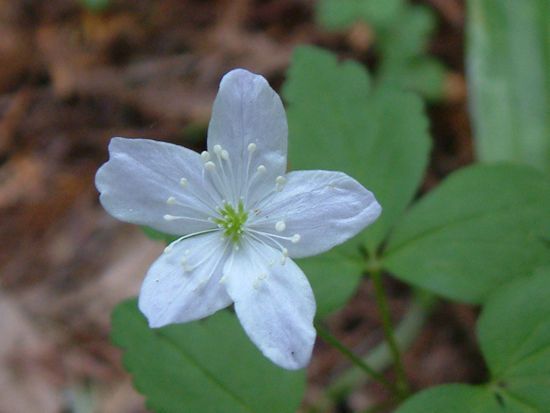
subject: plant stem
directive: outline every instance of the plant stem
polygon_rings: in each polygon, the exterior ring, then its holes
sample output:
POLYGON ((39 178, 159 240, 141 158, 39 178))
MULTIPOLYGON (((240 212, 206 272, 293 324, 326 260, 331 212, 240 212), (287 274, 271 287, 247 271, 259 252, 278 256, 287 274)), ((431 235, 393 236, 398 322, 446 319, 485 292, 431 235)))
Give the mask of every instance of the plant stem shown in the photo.
MULTIPOLYGON (((437 301, 433 296, 416 292, 413 297, 412 302, 406 313, 395 329, 395 339, 401 351, 409 347, 417 337, 437 301)), ((361 370, 356 367, 352 367, 340 375, 328 388, 328 393, 335 398, 339 398, 349 393, 354 389, 365 384, 368 380, 364 375, 361 370)), ((387 369, 392 363, 392 354, 387 342, 384 341, 369 351, 367 356, 363 357, 363 360, 376 371, 381 372, 387 369)))
POLYGON ((395 385, 391 383, 381 374, 372 368, 335 337, 316 320, 315 325, 318 335, 329 344, 338 350, 354 364, 370 377, 384 386, 390 391, 395 394, 399 394, 400 390, 395 385))
POLYGON ((376 301, 380 314, 385 338, 388 344, 394 360, 395 368, 397 377, 396 382, 399 393, 401 397, 405 398, 409 392, 409 388, 404 368, 400 351, 395 339, 391 316, 385 290, 382 281, 382 272, 378 269, 373 269, 371 272, 371 277, 373 281, 376 301))

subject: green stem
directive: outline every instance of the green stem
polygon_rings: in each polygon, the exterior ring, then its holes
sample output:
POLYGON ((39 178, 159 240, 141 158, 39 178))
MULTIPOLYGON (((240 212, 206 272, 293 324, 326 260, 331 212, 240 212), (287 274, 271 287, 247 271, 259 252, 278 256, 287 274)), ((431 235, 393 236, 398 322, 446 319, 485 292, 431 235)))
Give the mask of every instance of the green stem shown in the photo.
MULTIPOLYGON (((435 297, 429 294, 422 292, 415 292, 412 302, 404 316, 395 329, 395 339, 401 351, 408 349, 418 336, 437 301, 435 297)), ((334 398, 338 399, 344 397, 355 389, 366 384, 368 380, 358 368, 352 367, 339 376, 328 388, 328 393, 334 398)), ((369 353, 363 359, 366 363, 378 372, 384 372, 392 363, 392 354, 386 341, 384 341, 368 352, 369 353)))
POLYGON ((318 335, 329 344, 338 350, 356 366, 374 380, 381 384, 394 394, 399 394, 399 390, 382 375, 371 367, 342 343, 317 321, 316 320, 315 325, 318 335))
POLYGON ((404 368, 400 351, 395 339, 393 325, 391 320, 391 316, 385 290, 382 281, 382 272, 378 269, 373 269, 371 272, 372 281, 374 286, 376 302, 380 313, 385 338, 389 346, 394 362, 397 377, 396 382, 399 393, 403 398, 406 397, 409 392, 409 388, 404 368))

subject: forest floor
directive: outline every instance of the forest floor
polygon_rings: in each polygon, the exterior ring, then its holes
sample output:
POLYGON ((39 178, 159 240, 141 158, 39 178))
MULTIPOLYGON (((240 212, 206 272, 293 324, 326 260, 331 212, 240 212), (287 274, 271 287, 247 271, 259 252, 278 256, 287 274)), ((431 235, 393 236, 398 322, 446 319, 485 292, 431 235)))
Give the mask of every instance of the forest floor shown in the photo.
MULTIPOLYGON (((145 271, 164 246, 146 238, 138 228, 115 221, 101 209, 94 183, 95 170, 106 160, 108 140, 113 136, 136 136, 163 139, 201 150, 211 106, 221 75, 235 67, 246 67, 264 75, 278 89, 282 83, 293 47, 305 43, 320 45, 361 61, 366 61, 364 47, 349 33, 328 34, 316 26, 313 16, 314 0, 215 0, 115 1, 109 11, 97 14, 84 10, 76 0, 18 1, 0 0, 0 275, 0 413, 77 412, 75 406, 93 402, 98 413, 144 413, 143 398, 132 389, 130 378, 120 366, 121 353, 109 341, 110 313, 119 300, 136 295, 145 271)), ((464 5, 462 0, 421 0, 437 13, 439 27, 429 49, 450 69, 453 90, 440 102, 428 105, 434 148, 422 191, 427 191, 453 170, 472 161, 471 137, 464 84, 464 5)), ((475 308, 445 302, 434 309, 426 327, 405 355, 405 366, 414 389, 456 380, 480 382, 486 374, 474 342, 475 308)), ((370 283, 366 278, 347 307, 328 320, 332 332, 353 348, 363 352, 382 336, 370 283)), ((310 381, 305 403, 314 403, 324 385, 348 364, 337 352, 319 341, 308 373, 310 381)), ((334 411, 358 411, 383 395, 378 387, 364 384, 334 411)), ((387 282, 396 321, 402 316, 409 300, 409 289, 394 280, 387 282)))

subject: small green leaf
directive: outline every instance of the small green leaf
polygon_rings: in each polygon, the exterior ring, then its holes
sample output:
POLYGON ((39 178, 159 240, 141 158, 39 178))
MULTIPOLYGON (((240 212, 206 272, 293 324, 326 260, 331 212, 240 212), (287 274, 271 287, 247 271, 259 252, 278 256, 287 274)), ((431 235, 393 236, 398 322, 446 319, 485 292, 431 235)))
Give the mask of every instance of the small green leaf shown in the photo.
POLYGON ((344 305, 354 293, 361 279, 362 274, 364 270, 364 260, 359 253, 356 240, 352 240, 326 253, 319 256, 297 260, 297 263, 307 276, 313 288, 317 304, 316 318, 323 318, 344 305))
POLYGON ((440 386, 423 391, 409 399, 395 413, 424 413, 428 412, 447 413, 550 413, 550 319, 550 267, 540 269, 531 277, 518 279, 507 284, 499 289, 488 299, 478 322, 478 335, 482 351, 489 367, 491 378, 489 385, 473 386, 459 384, 440 386))
POLYGON ((550 3, 546 0, 501 1, 494 0, 469 0, 468 26, 469 38, 467 60, 469 75, 468 79, 475 134, 476 152, 481 161, 507 160, 531 165, 550 173, 550 3))
POLYGON ((496 287, 511 279, 530 273, 541 264, 550 262, 550 251, 544 244, 542 231, 550 222, 550 187, 546 176, 529 167, 506 165, 478 165, 462 169, 455 173, 413 207, 392 234, 383 257, 383 266, 401 279, 449 298, 467 302, 480 303, 496 287))
POLYGON ((328 30, 336 30, 348 27, 360 19, 377 25, 385 25, 392 21, 402 8, 404 4, 404 0, 321 0, 318 5, 317 10, 317 21, 328 30))
POLYGON ((300 47, 295 51, 283 91, 286 99, 290 133, 290 164, 293 169, 323 169, 344 171, 356 179, 373 192, 383 208, 383 213, 376 223, 366 230, 364 237, 368 249, 372 254, 384 239, 395 222, 400 217, 416 191, 426 167, 430 145, 422 101, 414 95, 389 88, 372 88, 368 74, 362 66, 352 61, 338 62, 335 55, 315 47, 300 47))
POLYGON ((162 241, 167 244, 169 244, 174 241, 178 239, 180 237, 172 235, 163 233, 152 228, 145 226, 141 226, 142 231, 144 232, 147 237, 153 240, 157 240, 162 241))
POLYGON ((107 10, 111 5, 111 0, 79 0, 80 3, 88 10, 94 12, 101 12, 107 10))
POLYGON ((246 336, 234 315, 227 311, 221 311, 205 320, 150 330, 145 319, 138 310, 136 300, 128 300, 118 305, 113 314, 112 341, 124 350, 124 364, 133 377, 136 388, 146 396, 148 407, 158 413, 200 412, 205 413, 291 413, 296 411, 303 394, 305 383, 304 371, 294 372, 286 371, 276 366, 263 357, 246 336))

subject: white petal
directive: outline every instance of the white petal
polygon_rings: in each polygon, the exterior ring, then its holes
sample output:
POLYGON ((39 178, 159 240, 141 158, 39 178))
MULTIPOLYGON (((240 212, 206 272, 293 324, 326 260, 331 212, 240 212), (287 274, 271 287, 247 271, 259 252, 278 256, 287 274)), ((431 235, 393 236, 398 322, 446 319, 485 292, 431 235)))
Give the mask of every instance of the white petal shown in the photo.
POLYGON ((221 241, 219 231, 213 233, 195 236, 170 244, 166 252, 157 259, 150 268, 142 286, 139 298, 139 307, 142 313, 147 317, 150 327, 161 327, 168 324, 181 323, 203 318, 231 304, 231 300, 220 280, 227 253, 226 242, 221 241))
POLYGON ((235 310, 242 325, 250 338, 265 356, 281 367, 288 369, 297 369, 305 367, 310 360, 315 337, 315 330, 313 326, 313 319, 315 312, 315 300, 307 278, 294 262, 288 259, 282 265, 280 252, 269 247, 252 241, 243 240, 242 248, 229 258, 224 269, 228 293, 235 302, 235 310))
POLYGON ((213 190, 202 178, 202 161, 197 153, 183 147, 163 142, 144 139, 113 138, 109 146, 110 158, 96 173, 96 186, 101 194, 100 200, 105 209, 113 216, 124 221, 141 225, 146 225, 167 233, 181 235, 204 230, 214 226, 206 220, 212 211, 207 204, 212 205, 213 190), (176 219, 166 220, 165 215, 189 217, 187 219, 176 219), (187 183, 184 188, 180 182, 183 177, 187 183))
POLYGON ((299 234, 299 241, 295 243, 287 240, 277 239, 287 249, 291 257, 304 257, 322 253, 354 236, 378 218, 382 210, 373 194, 352 178, 343 173, 327 171, 296 171, 286 175, 287 181, 282 191, 276 192, 254 208, 255 212, 250 227, 279 236, 291 237, 295 234, 299 234), (275 227, 280 220, 286 224, 283 232, 276 232, 275 227))
POLYGON ((266 190, 270 190, 275 187, 275 178, 286 173, 287 140, 288 130, 285 112, 280 98, 263 77, 241 69, 237 69, 230 72, 223 77, 214 105, 208 131, 208 149, 211 154, 215 154, 214 146, 219 145, 228 152, 235 178, 235 185, 239 192, 238 196, 246 196, 247 181, 251 181, 253 193, 258 193, 257 197, 262 197, 266 190))

